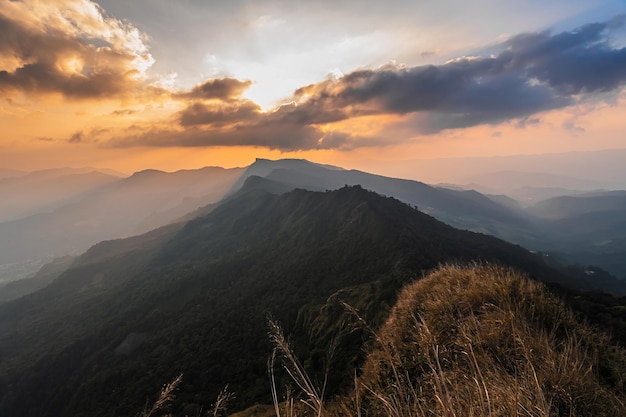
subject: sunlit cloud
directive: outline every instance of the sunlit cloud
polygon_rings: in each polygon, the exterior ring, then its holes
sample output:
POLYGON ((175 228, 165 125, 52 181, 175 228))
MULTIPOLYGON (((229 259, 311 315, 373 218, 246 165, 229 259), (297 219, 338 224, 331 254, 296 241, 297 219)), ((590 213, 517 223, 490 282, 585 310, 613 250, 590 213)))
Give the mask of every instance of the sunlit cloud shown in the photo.
POLYGON ((133 88, 140 86, 147 70, 154 62, 146 43, 146 36, 130 24, 105 15, 104 11, 95 3, 88 0, 48 0, 0 1, 0 90, 5 92, 20 91, 32 94, 58 93, 71 98, 90 98, 123 95, 133 88))

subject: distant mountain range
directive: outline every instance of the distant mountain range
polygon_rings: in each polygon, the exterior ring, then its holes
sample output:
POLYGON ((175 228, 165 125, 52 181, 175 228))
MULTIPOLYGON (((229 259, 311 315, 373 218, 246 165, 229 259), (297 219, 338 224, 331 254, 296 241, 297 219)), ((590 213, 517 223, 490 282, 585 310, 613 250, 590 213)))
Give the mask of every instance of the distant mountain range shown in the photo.
MULTIPOLYGON (((249 177, 257 176, 273 182, 275 192, 299 188, 317 191, 332 190, 347 185, 358 185, 386 196, 392 196, 455 227, 490 234, 524 246, 532 250, 551 253, 566 263, 594 264, 622 277, 626 277, 626 232, 618 204, 610 215, 605 201, 620 194, 580 190, 570 193, 581 197, 577 202, 584 202, 574 217, 572 210, 581 204, 558 203, 559 199, 541 201, 533 205, 526 201, 524 207, 518 201, 502 195, 485 194, 452 186, 433 186, 417 181, 390 178, 364 172, 292 159, 274 161, 259 159, 249 167, 236 169, 208 168, 170 173, 153 170, 141 171, 127 178, 112 177, 110 173, 67 169, 39 172, 0 181, 0 200, 5 206, 1 212, 8 217, 20 214, 21 218, 0 223, 0 283, 33 276, 41 266, 58 256, 77 255, 99 241, 131 236, 180 220, 188 220, 207 212, 206 206, 238 191, 249 177)), ((539 183, 548 177, 550 185, 575 185, 577 180, 567 177, 543 174, 521 174, 509 171, 490 185, 495 186, 517 181, 516 185, 539 183)), ((578 183, 578 186, 593 186, 595 182, 578 183)), ((558 190, 550 189, 546 196, 558 190)))
POLYGON ((10 178, 22 176, 28 174, 28 172, 18 170, 10 169, 0 168, 0 179, 10 178))
MULTIPOLYGON (((0 415, 39 416, 79 415, 100 416, 137 414, 146 398, 179 373, 184 373, 185 384, 178 393, 180 415, 196 415, 226 384, 237 393, 234 409, 269 400, 266 363, 270 347, 267 341, 267 316, 273 317, 294 335, 296 345, 303 346, 315 336, 317 342, 304 357, 310 365, 321 364, 330 336, 341 332, 342 302, 347 302, 363 312, 364 318, 378 324, 385 317, 401 286, 443 263, 488 263, 509 265, 544 281, 585 289, 595 284, 586 272, 555 268, 543 256, 487 235, 459 230, 391 197, 385 197, 358 186, 343 186, 335 191, 317 192, 303 190, 275 180, 288 177, 285 171, 276 171, 270 180, 253 175, 255 166, 239 190, 189 221, 171 224, 143 235, 99 243, 83 254, 45 288, 0 306, 0 415)), ((363 332, 345 332, 333 364, 334 376, 328 385, 331 392, 351 377, 362 355, 363 332)), ((394 183, 400 191, 413 188, 429 196, 433 210, 442 198, 482 205, 485 199, 417 184, 394 183)), ((334 170, 299 162, 307 167, 306 178, 331 172, 339 173, 342 181, 357 178, 387 184, 391 180, 354 172, 334 170)), ((133 180, 161 175, 146 173, 133 180)), ((447 212, 452 217, 458 208, 447 212)))
MULTIPOLYGON (((551 253, 564 263, 576 263, 582 266, 596 265, 626 279, 626 228, 620 210, 624 209, 623 199, 624 191, 591 192, 582 190, 575 192, 580 198, 564 197, 546 200, 525 208, 515 201, 506 196, 483 195, 476 191, 432 186, 416 181, 389 178, 358 171, 318 165, 307 161, 291 160, 272 161, 259 159, 249 167, 234 188, 235 190, 249 175, 259 175, 285 187, 319 190, 335 189, 344 185, 361 185, 365 188, 410 204, 444 222, 459 228, 493 235, 524 246, 533 250, 551 253), (594 216, 602 219, 602 226, 595 228, 594 216), (547 207, 553 207, 553 217, 547 216, 547 207), (578 215, 588 216, 589 220, 573 216, 574 209, 578 215), (557 218, 554 214, 561 212, 561 216, 557 218), (570 200, 577 203, 569 204, 570 200)), ((538 174, 528 176, 539 182, 545 176, 538 174)), ((550 176, 555 181, 566 181, 566 177, 550 176)), ((626 283, 620 287, 619 293, 626 291, 626 283)), ((592 186, 595 182, 589 181, 585 185, 592 186)), ((616 287, 611 287, 610 291, 616 291, 616 287)))
POLYGON ((80 200, 83 194, 105 185, 110 184, 120 179, 121 177, 93 169, 74 169, 66 168, 61 169, 41 171, 9 177, 0 177, 0 195, 7 197, 0 200, 0 222, 8 221, 26 217, 34 214, 52 211, 67 204, 80 200))
POLYGON ((467 189, 474 189, 486 194, 503 194, 513 198, 526 207, 546 199, 560 196, 581 194, 596 190, 602 191, 608 187, 618 187, 618 184, 609 184, 604 181, 589 180, 546 173, 514 171, 508 170, 484 174, 467 178, 461 187, 467 189))
POLYGON ((32 275, 41 264, 56 257, 79 254, 99 241, 136 235, 167 224, 202 206, 219 201, 231 188, 244 169, 207 168, 169 173, 153 170, 141 171, 127 178, 116 178, 100 173, 85 172, 81 174, 71 172, 68 176, 67 171, 40 173, 0 182, 0 197, 0 201, 18 201, 21 206, 30 205, 31 209, 23 209, 24 217, 0 223, 0 265, 8 265, 0 276, 0 282, 32 275), (35 208, 41 211, 36 214, 29 214, 35 208), (12 199, 13 195, 28 197, 12 199), (22 271, 19 276, 15 278, 16 271, 22 271))

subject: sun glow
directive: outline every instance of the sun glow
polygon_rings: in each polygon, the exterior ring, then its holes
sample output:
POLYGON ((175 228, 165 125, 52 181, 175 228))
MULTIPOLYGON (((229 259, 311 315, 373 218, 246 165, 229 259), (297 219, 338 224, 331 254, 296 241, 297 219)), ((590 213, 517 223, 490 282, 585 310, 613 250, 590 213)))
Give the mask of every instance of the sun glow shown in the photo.
POLYGON ((59 65, 60 71, 71 74, 79 75, 83 73, 84 64, 83 60, 75 56, 61 61, 59 65))

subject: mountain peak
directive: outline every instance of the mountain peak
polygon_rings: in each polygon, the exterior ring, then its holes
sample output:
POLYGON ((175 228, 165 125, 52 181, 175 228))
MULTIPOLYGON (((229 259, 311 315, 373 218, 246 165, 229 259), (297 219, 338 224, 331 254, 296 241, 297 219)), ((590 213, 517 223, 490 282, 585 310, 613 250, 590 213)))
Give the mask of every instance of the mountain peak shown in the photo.
POLYGON ((130 178, 144 178, 153 177, 165 174, 168 174, 164 171, 163 171, 155 169, 146 169, 144 170, 138 171, 132 174, 130 178))

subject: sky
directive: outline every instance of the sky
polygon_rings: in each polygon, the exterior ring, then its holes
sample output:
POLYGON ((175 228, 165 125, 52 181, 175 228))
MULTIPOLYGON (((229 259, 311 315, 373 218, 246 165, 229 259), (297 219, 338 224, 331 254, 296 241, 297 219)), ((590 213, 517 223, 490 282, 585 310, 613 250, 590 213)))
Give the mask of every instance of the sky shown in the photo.
POLYGON ((106 167, 128 173, 149 168, 173 170, 214 165, 227 167, 248 165, 256 158, 302 158, 367 170, 366 161, 375 161, 380 172, 400 161, 427 158, 454 158, 553 153, 626 148, 626 2, 622 0, 475 0, 402 1, 344 0, 301 1, 125 0, 0 0, 0 168, 32 170, 66 166, 106 167))

